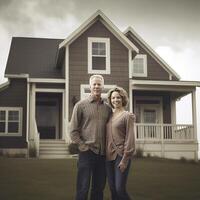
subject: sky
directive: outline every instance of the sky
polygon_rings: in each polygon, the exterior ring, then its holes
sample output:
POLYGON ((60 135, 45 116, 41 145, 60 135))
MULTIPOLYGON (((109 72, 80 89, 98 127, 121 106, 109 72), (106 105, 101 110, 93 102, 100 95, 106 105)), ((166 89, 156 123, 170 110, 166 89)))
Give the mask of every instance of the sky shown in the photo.
MULTIPOLYGON (((123 32, 130 25, 170 66, 180 75, 181 80, 200 81, 200 61, 199 57, 200 49, 200 28, 199 24, 200 20, 200 0, 108 0, 29 0, 0 0, 0 83, 5 82, 4 73, 12 37, 28 37, 51 38, 65 39, 69 34, 77 28, 97 10, 101 9, 108 18, 123 32)), ((182 123, 191 123, 191 97, 187 96, 177 103, 177 122, 182 123)), ((197 89, 197 116, 198 124, 200 124, 200 95, 200 89, 197 89)), ((198 126, 198 137, 200 140, 200 126, 198 126)))

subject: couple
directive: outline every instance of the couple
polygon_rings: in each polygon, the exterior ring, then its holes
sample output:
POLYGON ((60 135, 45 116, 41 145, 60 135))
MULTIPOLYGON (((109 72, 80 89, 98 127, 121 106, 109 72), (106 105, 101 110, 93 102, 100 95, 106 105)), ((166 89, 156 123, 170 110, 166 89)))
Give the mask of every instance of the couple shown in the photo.
POLYGON ((91 94, 87 99, 79 101, 75 106, 73 112, 70 125, 70 135, 73 142, 78 144, 80 150, 79 155, 78 165, 76 200, 87 200, 89 188, 91 187, 90 200, 103 200, 103 192, 106 181, 106 173, 107 176, 112 198, 112 200, 129 200, 130 198, 126 190, 126 186, 127 178, 131 162, 131 158, 135 150, 135 138, 134 127, 135 119, 134 115, 124 110, 126 105, 127 105, 128 99, 126 91, 119 87, 117 87, 109 91, 108 96, 108 101, 109 105, 105 103, 101 97, 101 93, 104 85, 104 78, 100 75, 94 75, 90 77, 90 86, 91 94), (90 179, 92 179, 92 183, 90 187, 90 179))

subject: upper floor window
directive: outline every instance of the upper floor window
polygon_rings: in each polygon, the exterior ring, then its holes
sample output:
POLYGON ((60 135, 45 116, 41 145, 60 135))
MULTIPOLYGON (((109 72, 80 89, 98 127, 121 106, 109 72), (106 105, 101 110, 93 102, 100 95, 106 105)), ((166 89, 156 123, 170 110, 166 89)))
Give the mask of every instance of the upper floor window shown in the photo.
POLYGON ((147 56, 143 54, 138 54, 140 55, 136 55, 136 56, 133 60, 133 71, 132 75, 135 76, 142 77, 146 77, 147 75, 147 56))
POLYGON ((17 136, 17 135, 21 136, 22 122, 22 108, 10 107, 0 107, 0 136, 17 136))
POLYGON ((89 37, 88 40, 88 73, 97 74, 110 74, 110 39, 108 38, 101 38, 89 37))

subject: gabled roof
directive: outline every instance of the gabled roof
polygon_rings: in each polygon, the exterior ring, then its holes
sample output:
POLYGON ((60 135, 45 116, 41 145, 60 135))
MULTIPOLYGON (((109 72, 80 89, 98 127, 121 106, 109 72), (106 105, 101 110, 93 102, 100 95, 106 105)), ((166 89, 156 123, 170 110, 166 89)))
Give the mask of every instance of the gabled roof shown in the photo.
POLYGON ((154 59, 158 61, 161 66, 170 74, 174 76, 179 80, 180 80, 180 76, 163 60, 147 43, 138 35, 132 27, 128 27, 124 32, 125 35, 128 35, 130 32, 130 36, 137 40, 138 43, 153 57, 154 57, 154 59))
POLYGON ((70 44, 76 39, 91 26, 98 20, 100 20, 115 36, 129 49, 138 53, 139 50, 138 49, 121 31, 111 22, 109 18, 107 18, 101 10, 98 10, 87 20, 77 29, 68 36, 64 41, 60 43, 59 47, 60 49, 65 46, 70 44))
POLYGON ((59 43, 64 40, 62 39, 57 39, 37 38, 36 38, 13 37, 12 40, 9 54, 8 58, 5 72, 5 76, 25 74, 29 74, 30 79, 31 78, 62 78, 62 72, 56 68, 56 59, 59 43))

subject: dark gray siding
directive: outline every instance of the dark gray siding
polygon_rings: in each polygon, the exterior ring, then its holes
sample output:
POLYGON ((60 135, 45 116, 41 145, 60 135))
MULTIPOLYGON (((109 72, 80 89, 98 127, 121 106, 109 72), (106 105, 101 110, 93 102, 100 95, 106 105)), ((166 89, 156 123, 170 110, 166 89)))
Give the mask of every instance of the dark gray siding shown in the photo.
POLYGON ((27 108, 27 83, 25 79, 12 79, 10 83, 9 87, 4 90, 0 92, 0 107, 22 107, 23 109, 23 117, 22 132, 22 136, 20 137, 4 137, 0 136, 0 148, 25 148, 27 147, 26 138, 26 120, 27 112, 26 114, 27 108))
POLYGON ((87 46, 88 41, 88 37, 103 37, 110 38, 110 42, 111 56, 110 54, 111 62, 111 75, 103 75, 105 79, 105 84, 114 85, 112 84, 118 85, 124 88, 128 91, 129 84, 128 63, 128 50, 109 30, 99 21, 97 21, 85 32, 72 43, 69 48, 69 106, 70 108, 69 113, 70 117, 72 112, 73 106, 73 100, 74 98, 78 100, 80 99, 80 84, 88 84, 90 75, 92 74, 88 74, 87 51, 88 47, 87 46))
MULTIPOLYGON (((167 71, 149 54, 137 41, 131 33, 130 32, 127 36, 130 41, 135 45, 136 45, 139 50, 139 54, 143 54, 147 55, 147 77, 133 77, 133 79, 140 80, 138 79, 149 80, 169 80, 169 75, 167 71), (132 35, 129 35, 130 34, 132 35)), ((177 80, 177 78, 173 77, 173 80, 177 80)))

